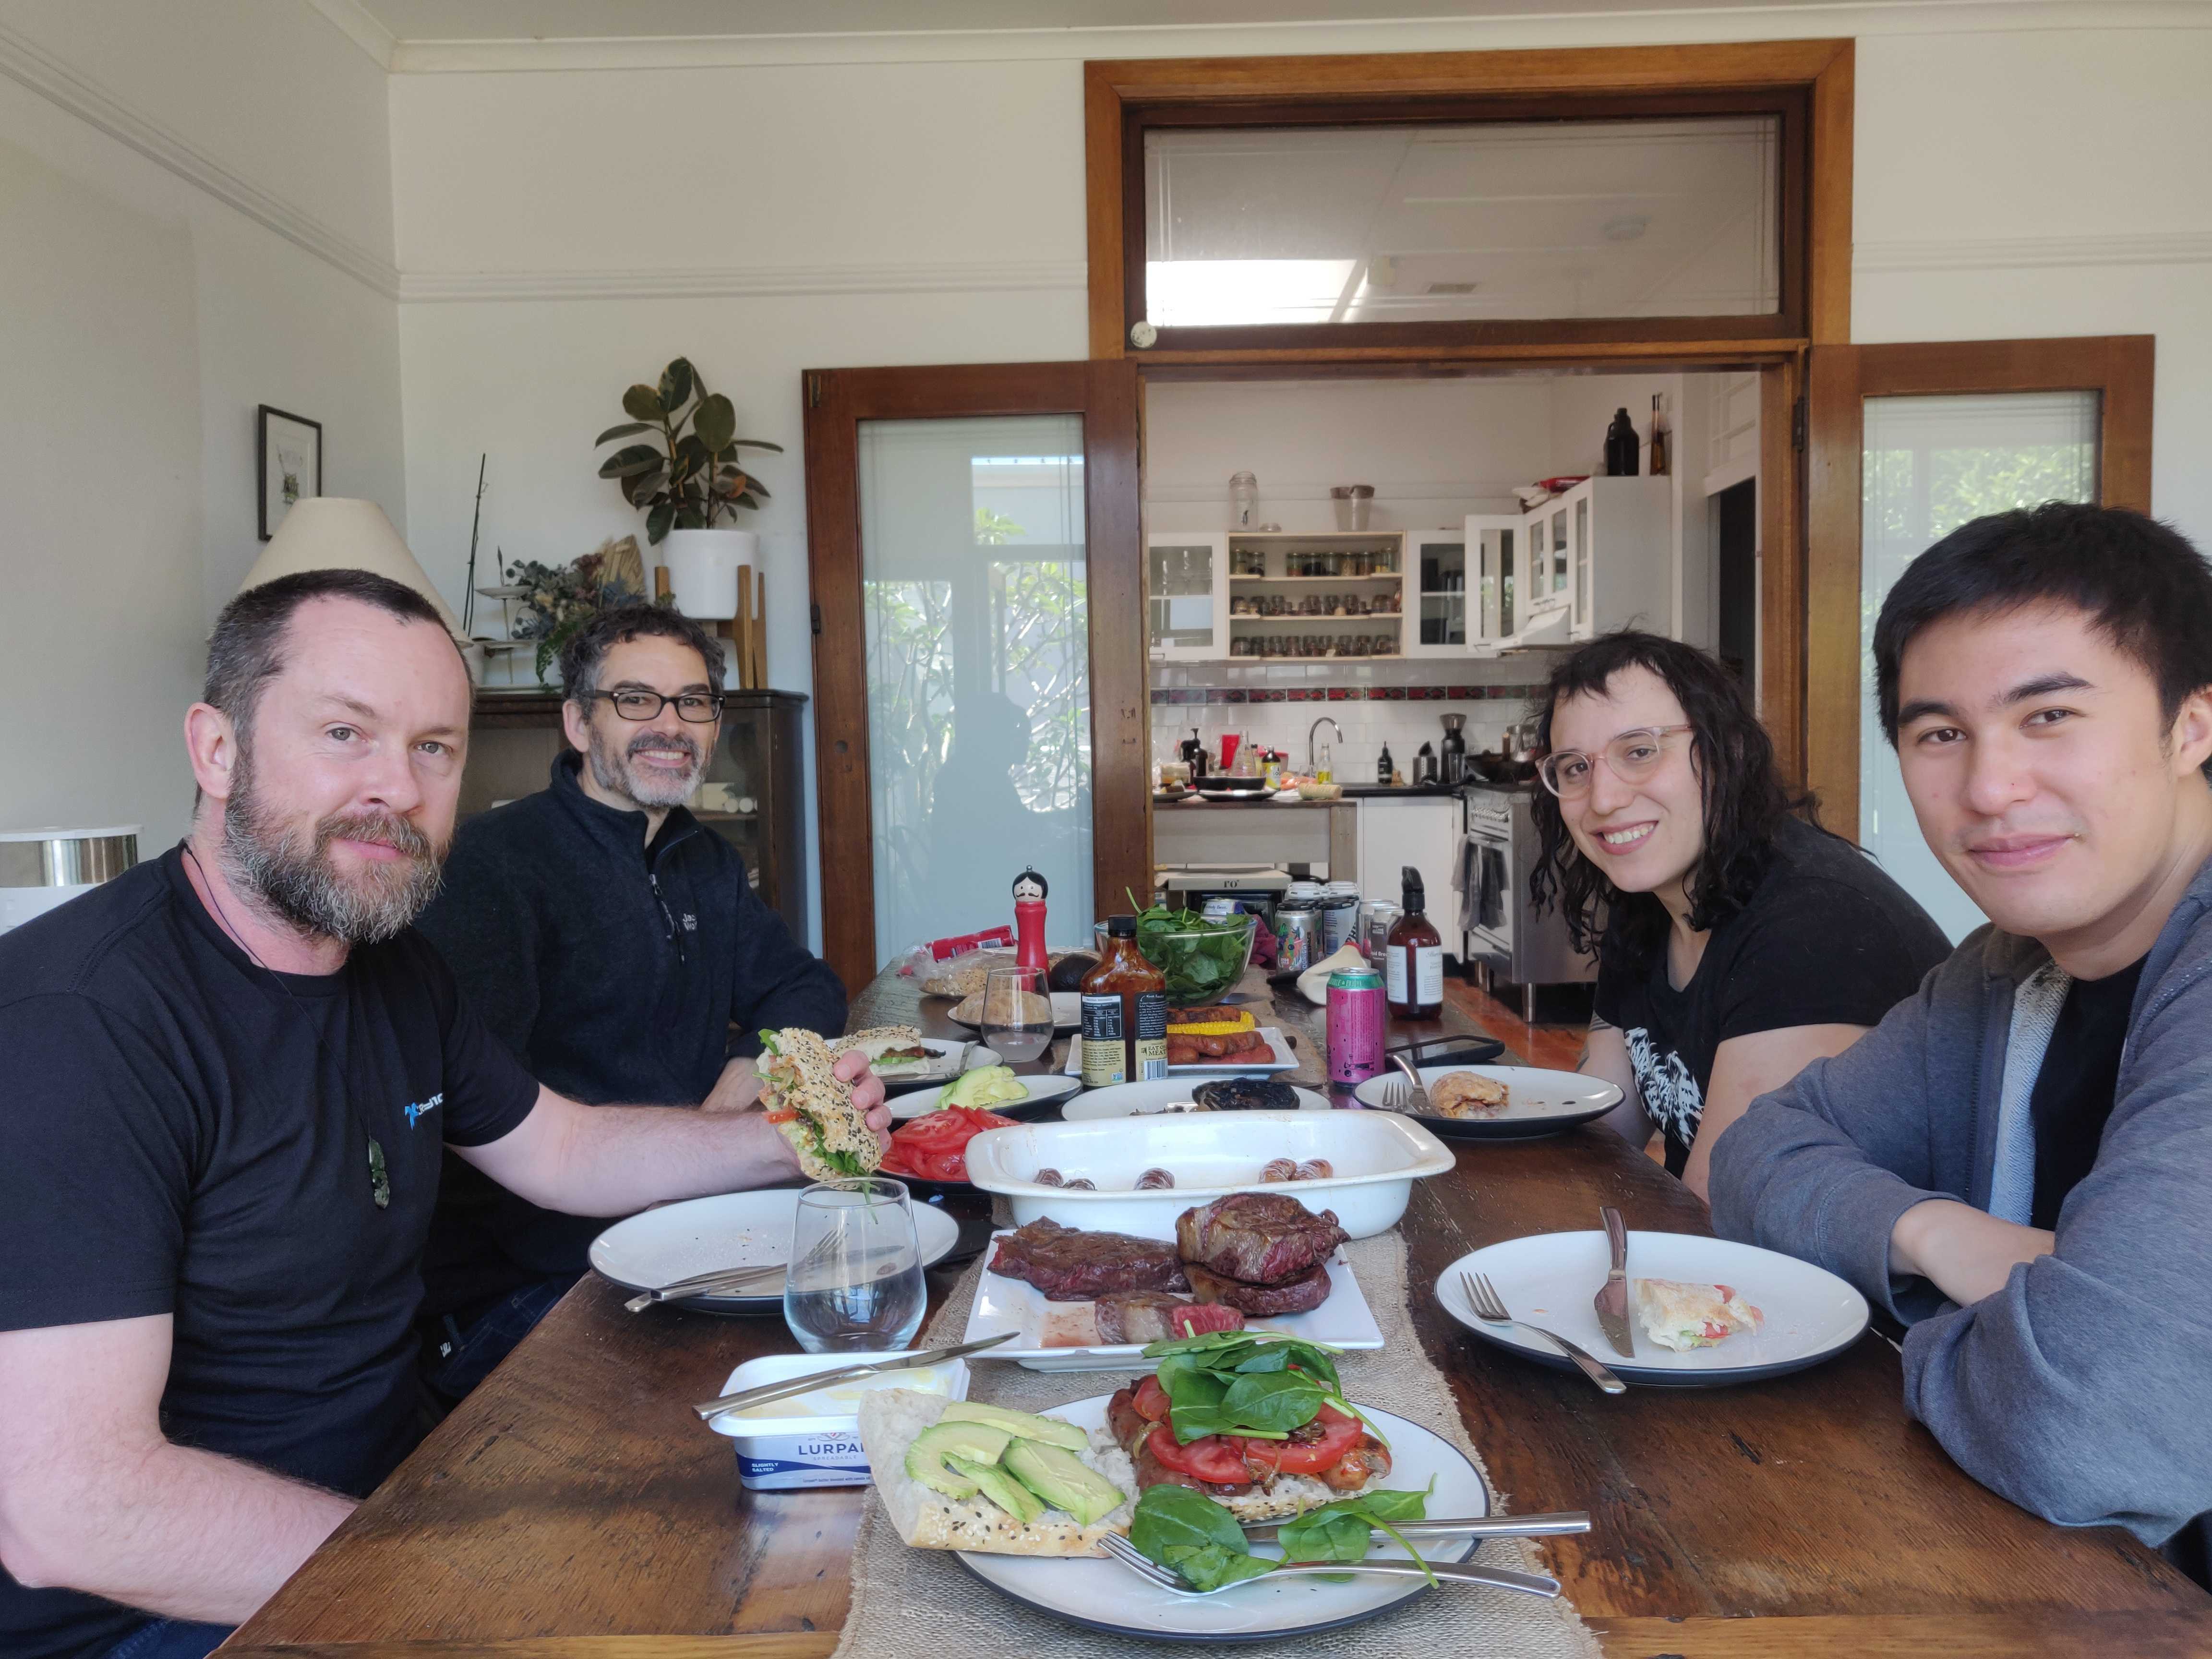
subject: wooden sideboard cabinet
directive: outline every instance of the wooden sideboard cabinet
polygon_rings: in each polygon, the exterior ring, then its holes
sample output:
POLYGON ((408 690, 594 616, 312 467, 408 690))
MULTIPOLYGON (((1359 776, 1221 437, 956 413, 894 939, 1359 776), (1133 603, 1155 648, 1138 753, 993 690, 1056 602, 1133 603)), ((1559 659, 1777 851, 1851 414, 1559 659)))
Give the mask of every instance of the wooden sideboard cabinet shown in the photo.
MULTIPOLYGON (((807 893, 800 745, 805 695, 777 690, 732 690, 726 693, 719 743, 704 777, 708 785, 728 785, 749 810, 696 811, 702 823, 740 851, 756 890, 802 942, 807 938, 807 893)), ((471 746, 459 805, 462 818, 545 787, 554 758, 568 749, 561 722, 562 695, 556 690, 540 693, 477 693, 472 714, 471 746)))

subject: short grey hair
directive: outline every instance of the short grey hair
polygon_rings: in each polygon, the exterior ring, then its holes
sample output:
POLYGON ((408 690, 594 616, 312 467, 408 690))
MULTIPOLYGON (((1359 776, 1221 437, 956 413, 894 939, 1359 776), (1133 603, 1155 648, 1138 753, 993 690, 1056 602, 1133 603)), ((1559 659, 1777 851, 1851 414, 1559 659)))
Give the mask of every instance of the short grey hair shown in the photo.
POLYGON ((598 691, 599 674, 606 654, 614 646, 643 637, 665 637, 690 647, 702 657, 711 693, 718 696, 723 693, 725 673, 723 655, 716 639, 700 623, 668 606, 637 601, 600 611, 571 636, 561 651, 561 672, 566 697, 582 703, 598 691))

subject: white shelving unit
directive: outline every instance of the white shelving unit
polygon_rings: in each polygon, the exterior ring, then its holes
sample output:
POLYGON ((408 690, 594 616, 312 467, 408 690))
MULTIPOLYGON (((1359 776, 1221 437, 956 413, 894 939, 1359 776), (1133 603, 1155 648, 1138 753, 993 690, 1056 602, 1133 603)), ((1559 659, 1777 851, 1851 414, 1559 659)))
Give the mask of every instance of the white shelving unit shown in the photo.
POLYGON ((1159 659, 1218 659, 1234 655, 1255 661, 1390 660, 1404 654, 1405 538, 1396 531, 1345 533, 1158 533, 1147 537, 1147 617, 1150 654, 1159 659), (1356 596, 1366 604, 1389 600, 1394 608, 1383 611, 1263 614, 1251 608, 1275 596, 1298 606, 1318 595, 1356 596), (1321 641, 1314 654, 1237 653, 1230 642, 1240 639, 1263 642, 1278 638, 1321 641), (1350 643, 1359 637, 1372 642, 1387 634, 1390 649, 1359 656, 1350 643), (1199 568, 1219 572, 1218 586, 1201 592, 1199 568), (1201 622, 1196 605, 1209 598, 1214 608, 1209 620, 1201 622))

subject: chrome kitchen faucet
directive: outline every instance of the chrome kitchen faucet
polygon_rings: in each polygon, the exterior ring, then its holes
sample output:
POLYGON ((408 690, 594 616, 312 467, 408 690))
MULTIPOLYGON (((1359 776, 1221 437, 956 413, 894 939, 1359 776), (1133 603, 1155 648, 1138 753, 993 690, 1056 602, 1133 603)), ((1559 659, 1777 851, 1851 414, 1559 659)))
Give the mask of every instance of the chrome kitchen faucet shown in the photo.
POLYGON ((1315 734, 1322 724, 1328 724, 1334 732, 1336 743, 1340 746, 1345 742, 1344 734, 1340 725, 1333 717, 1324 715, 1316 719, 1309 730, 1309 754, 1307 771, 1310 776, 1317 770, 1315 734))

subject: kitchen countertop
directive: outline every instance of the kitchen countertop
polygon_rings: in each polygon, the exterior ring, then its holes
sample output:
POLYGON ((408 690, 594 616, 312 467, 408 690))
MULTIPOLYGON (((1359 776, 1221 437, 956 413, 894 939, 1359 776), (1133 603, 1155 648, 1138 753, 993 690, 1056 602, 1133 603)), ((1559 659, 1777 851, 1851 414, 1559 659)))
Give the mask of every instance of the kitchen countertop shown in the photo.
MULTIPOLYGON (((1302 800, 1295 802, 1279 802, 1263 793, 1248 800, 1202 800, 1201 805, 1236 806, 1268 805, 1273 806, 1327 806, 1353 799, 1385 798, 1452 799, 1459 793, 1457 787, 1447 788, 1441 786, 1400 787, 1370 784, 1348 784, 1341 786, 1342 794, 1337 800, 1302 800)), ((1188 800, 1171 803, 1154 803, 1161 807, 1188 805, 1188 800)))

